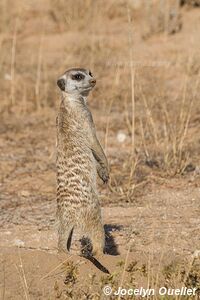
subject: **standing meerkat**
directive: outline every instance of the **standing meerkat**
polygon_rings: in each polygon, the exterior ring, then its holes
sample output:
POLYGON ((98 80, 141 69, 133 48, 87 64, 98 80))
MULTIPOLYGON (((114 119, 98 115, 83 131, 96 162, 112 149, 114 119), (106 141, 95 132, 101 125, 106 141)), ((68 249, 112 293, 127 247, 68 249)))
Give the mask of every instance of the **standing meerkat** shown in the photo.
POLYGON ((59 224, 58 233, 58 246, 60 250, 69 251, 70 249, 73 231, 79 230, 82 237, 91 242, 92 248, 92 255, 97 255, 103 253, 105 242, 105 235, 102 222, 100 205, 97 192, 96 179, 97 172, 105 184, 109 178, 108 164, 107 159, 97 138, 92 116, 87 104, 87 97, 89 93, 95 85, 96 81, 91 72, 85 69, 74 68, 68 70, 58 79, 57 84, 62 92, 61 97, 61 102, 57 120, 57 216, 59 224))

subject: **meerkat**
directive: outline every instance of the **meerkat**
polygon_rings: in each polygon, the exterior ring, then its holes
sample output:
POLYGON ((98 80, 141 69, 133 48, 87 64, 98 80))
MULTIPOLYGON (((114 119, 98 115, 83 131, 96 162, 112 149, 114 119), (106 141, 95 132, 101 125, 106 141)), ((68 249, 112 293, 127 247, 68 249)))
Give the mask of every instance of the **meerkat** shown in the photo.
POLYGON ((91 113, 87 105, 87 96, 96 84, 96 80, 89 69, 73 68, 68 70, 57 80, 57 84, 61 91, 61 102, 57 118, 57 201, 58 235, 58 249, 69 252, 73 233, 76 229, 80 230, 83 237, 91 241, 92 249, 92 255, 98 255, 103 253, 105 244, 105 236, 101 214, 101 209, 98 197, 96 180, 97 173, 104 183, 108 183, 109 177, 108 161, 100 144, 97 138, 95 127, 91 113))

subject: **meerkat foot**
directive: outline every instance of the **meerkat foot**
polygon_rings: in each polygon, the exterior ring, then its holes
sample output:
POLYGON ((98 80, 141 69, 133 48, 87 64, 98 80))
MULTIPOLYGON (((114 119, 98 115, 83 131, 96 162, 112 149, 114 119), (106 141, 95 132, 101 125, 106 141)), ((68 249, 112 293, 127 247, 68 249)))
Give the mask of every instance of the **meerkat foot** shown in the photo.
POLYGON ((104 254, 104 244, 102 243, 94 243, 93 241, 92 248, 92 254, 95 256, 99 256, 103 254, 104 254))
POLYGON ((105 234, 103 228, 101 228, 100 232, 96 232, 96 231, 92 234, 91 238, 92 246, 92 252, 94 256, 98 256, 104 254, 105 242, 105 234))
POLYGON ((98 232, 95 230, 82 237, 80 241, 81 241, 81 254, 84 256, 88 256, 86 255, 93 256, 98 256, 103 254, 104 253, 105 241, 105 237, 103 229, 101 228, 100 232, 98 232))

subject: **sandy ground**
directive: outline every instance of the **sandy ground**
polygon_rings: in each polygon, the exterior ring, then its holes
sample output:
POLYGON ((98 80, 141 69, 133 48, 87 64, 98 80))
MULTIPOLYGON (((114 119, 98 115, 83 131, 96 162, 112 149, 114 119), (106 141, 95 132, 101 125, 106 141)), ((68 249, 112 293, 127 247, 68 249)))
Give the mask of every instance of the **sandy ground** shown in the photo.
MULTIPOLYGON (((154 189, 153 193, 139 199, 136 205, 132 206, 110 207, 103 207, 103 213, 106 232, 109 236, 108 247, 111 254, 99 257, 99 261, 112 273, 118 271, 121 277, 124 269, 119 268, 119 262, 127 259, 127 265, 133 261, 146 264, 150 264, 155 275, 159 273, 160 265, 166 265, 174 261, 180 261, 188 266, 194 253, 198 253, 200 241, 199 233, 200 225, 199 214, 200 208, 199 195, 200 189, 187 187, 180 190, 162 187, 154 189)), ((55 281, 62 284, 67 273, 62 263, 68 261, 72 261, 79 266, 79 284, 85 282, 94 274, 100 277, 104 274, 84 258, 73 255, 57 254, 57 235, 54 225, 55 201, 48 201, 42 205, 37 203, 19 208, 13 213, 15 222, 4 225, 0 235, 1 261, 1 292, 5 299, 26 299, 26 293, 29 299, 55 299, 55 281)))

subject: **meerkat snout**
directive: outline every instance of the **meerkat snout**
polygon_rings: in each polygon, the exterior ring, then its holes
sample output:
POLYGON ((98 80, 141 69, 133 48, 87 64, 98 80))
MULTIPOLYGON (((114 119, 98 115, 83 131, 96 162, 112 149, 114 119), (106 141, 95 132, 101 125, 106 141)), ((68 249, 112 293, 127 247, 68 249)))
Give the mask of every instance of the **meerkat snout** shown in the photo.
POLYGON ((96 79, 93 78, 89 80, 90 84, 92 84, 94 87, 96 84, 96 79))

